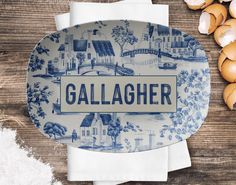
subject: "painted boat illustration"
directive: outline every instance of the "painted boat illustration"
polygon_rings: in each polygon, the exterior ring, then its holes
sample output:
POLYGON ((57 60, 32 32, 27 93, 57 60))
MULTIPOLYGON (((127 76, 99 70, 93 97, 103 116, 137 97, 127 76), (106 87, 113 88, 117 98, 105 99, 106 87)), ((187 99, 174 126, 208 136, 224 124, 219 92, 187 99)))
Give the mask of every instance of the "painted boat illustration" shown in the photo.
POLYGON ((60 84, 61 80, 60 81, 60 77, 55 78, 57 79, 52 80, 53 83, 60 84))
POLYGON ((158 69, 171 70, 175 70, 177 68, 177 64, 169 63, 165 63, 159 62, 158 67, 160 68, 158 69))

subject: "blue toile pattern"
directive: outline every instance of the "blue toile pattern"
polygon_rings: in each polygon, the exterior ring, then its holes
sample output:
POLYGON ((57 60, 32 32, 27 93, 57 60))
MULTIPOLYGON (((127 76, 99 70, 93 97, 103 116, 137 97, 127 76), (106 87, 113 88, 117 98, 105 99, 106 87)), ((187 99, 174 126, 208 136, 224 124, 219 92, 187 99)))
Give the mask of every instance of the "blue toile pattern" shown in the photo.
POLYGON ((48 97, 52 95, 52 92, 50 91, 48 86, 44 86, 42 89, 40 86, 40 82, 37 82, 32 85, 31 87, 28 83, 27 86, 27 97, 28 109, 30 113, 31 118, 36 127, 40 127, 41 125, 39 119, 40 118, 45 118, 46 114, 43 110, 41 106, 45 103, 48 104, 49 102, 48 97))
POLYGON ((120 55, 122 56, 125 44, 127 44, 134 45, 137 41, 138 43, 138 38, 136 37, 135 36, 132 30, 129 29, 129 22, 127 21, 123 21, 124 23, 124 25, 120 26, 116 26, 112 29, 112 33, 111 34, 115 41, 120 47, 121 53, 120 55))
MULTIPOLYGON (((60 33, 54 33, 48 36, 48 38, 53 42, 59 43, 60 35, 60 33)), ((65 33, 65 30, 64 31, 65 33)))
POLYGON ((55 139, 57 139, 57 135, 59 137, 63 137, 66 133, 67 130, 65 126, 59 125, 61 124, 51 122, 47 122, 44 126, 43 131, 44 129, 45 134, 47 134, 50 138, 53 137, 55 139))
POLYGON ((33 71, 41 70, 43 65, 45 62, 44 60, 39 58, 38 56, 32 55, 31 56, 29 61, 28 70, 28 71, 35 72, 33 71))
POLYGON ((207 69, 203 69, 199 71, 192 69, 190 73, 185 70, 181 71, 177 78, 177 86, 184 89, 187 97, 184 98, 178 97, 178 107, 176 112, 169 115, 172 121, 173 125, 163 125, 163 127, 160 131, 160 137, 168 136, 168 139, 171 140, 174 138, 180 141, 184 140, 182 136, 195 134, 200 127, 199 123, 204 121, 206 115, 203 115, 201 111, 203 109, 207 109, 209 102, 209 96, 210 96, 209 92, 204 89, 209 85, 210 71, 207 69))
POLYGON ((118 21, 100 21, 76 26, 48 35, 37 44, 31 54, 28 65, 27 100, 29 113, 33 123, 44 135, 61 143, 68 144, 78 148, 103 152, 137 152, 151 150, 170 145, 188 138, 199 130, 207 115, 210 96, 210 73, 206 55, 200 43, 193 37, 179 30, 152 23, 122 20, 118 21), (63 111, 62 106, 61 88, 63 81, 61 77, 72 76, 76 78, 87 76, 94 76, 98 79, 102 77, 129 78, 136 76, 140 77, 147 76, 169 76, 176 77, 175 85, 171 92, 175 92, 178 96, 174 96, 176 103, 175 111, 170 112, 169 110, 163 112, 158 109, 154 112, 143 112, 138 110, 133 112, 99 112, 100 110, 93 112, 83 112, 63 111))

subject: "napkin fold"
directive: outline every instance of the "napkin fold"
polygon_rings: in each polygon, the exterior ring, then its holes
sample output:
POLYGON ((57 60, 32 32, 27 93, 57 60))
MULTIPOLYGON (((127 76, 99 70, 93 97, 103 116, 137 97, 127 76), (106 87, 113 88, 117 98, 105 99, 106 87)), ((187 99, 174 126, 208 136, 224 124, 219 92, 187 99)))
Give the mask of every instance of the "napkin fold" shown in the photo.
MULTIPOLYGON (((138 181, 167 181, 167 172, 172 171, 191 166, 191 162, 186 141, 182 141, 182 142, 166 147, 159 149, 145 152, 125 154, 116 154, 93 152, 80 149, 68 146, 68 180, 73 181, 84 181, 93 180, 95 185, 118 184, 129 180, 138 181)), ((70 7, 72 12, 55 16, 57 31, 73 25, 100 20, 109 20, 129 19, 143 21, 147 21, 168 26, 168 5, 146 5, 151 4, 151 0, 126 0, 124 1, 118 2, 107 5, 105 5, 102 12, 100 8, 101 3, 78 3, 72 2, 70 7), (140 16, 136 16, 135 12, 140 11, 141 6, 144 13, 140 16), (125 3, 127 7, 124 6, 116 5, 125 3), (128 11, 127 15, 123 16, 124 11, 128 11), (107 9, 109 9, 118 9, 114 12, 107 9), (84 9, 81 8, 80 4, 83 4, 84 9), (120 11, 121 7, 126 7, 120 11), (85 12, 89 10, 90 14, 85 12), (127 5, 132 3, 132 6, 127 5), (101 14, 104 16, 97 16, 101 14), (115 4, 116 6, 110 6, 115 4)))
POLYGON ((85 3, 71 2, 70 7, 70 26, 73 26, 77 24, 81 24, 101 20, 99 21, 110 20, 124 20, 145 21, 165 25, 169 24, 168 14, 169 16, 169 10, 168 5, 147 4, 139 3, 133 3, 129 7, 128 3, 122 4, 124 3, 100 3, 99 5, 96 3, 85 3))
POLYGON ((155 155, 153 155, 153 151, 140 152, 134 153, 106 153, 89 151, 78 149, 71 147, 67 147, 68 151, 68 180, 71 181, 129 181, 167 181, 168 163, 168 148, 166 147, 156 150, 155 155))
POLYGON ((62 30, 62 29, 70 27, 70 12, 61 14, 55 16, 55 22, 57 31, 62 30))
MULTIPOLYGON (((167 147, 165 148, 168 148, 168 172, 175 171, 181 169, 186 168, 191 166, 191 162, 189 153, 186 140, 183 141, 167 147)), ((116 181, 112 180, 114 181, 94 181, 93 185, 115 185, 127 182, 128 181, 116 181)), ((151 151, 150 151, 154 157, 154 160, 156 160, 158 156, 158 151, 159 149, 151 151)), ((147 157, 144 153, 143 156, 147 157)))
POLYGON ((67 147, 68 153, 68 181, 94 181, 94 184, 99 185, 104 185, 108 184, 110 185, 123 183, 127 181, 167 181, 167 172, 169 172, 189 167, 191 166, 191 162, 186 140, 167 147, 149 151, 134 153, 122 153, 118 154, 94 152, 75 148, 70 146, 67 147))

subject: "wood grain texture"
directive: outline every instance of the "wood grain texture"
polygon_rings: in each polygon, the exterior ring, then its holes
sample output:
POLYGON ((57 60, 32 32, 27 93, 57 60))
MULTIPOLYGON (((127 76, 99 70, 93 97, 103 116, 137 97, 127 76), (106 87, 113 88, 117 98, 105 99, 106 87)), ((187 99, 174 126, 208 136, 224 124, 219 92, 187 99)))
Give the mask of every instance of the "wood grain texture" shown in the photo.
MULTIPOLYGON (((3 111, 7 115, 13 116, 25 123, 26 127, 19 127, 15 122, 11 121, 5 122, 3 126, 17 129, 18 137, 24 141, 23 146, 31 147, 35 156, 50 164, 54 167, 55 175, 57 179, 62 181, 64 185, 84 185, 93 184, 90 182, 67 182, 66 147, 60 144, 56 144, 42 136, 37 129, 35 129, 30 120, 27 113, 26 102, 26 70, 29 53, 38 41, 47 34, 55 31, 54 19, 54 15, 61 13, 67 12, 69 8, 67 0, 1 0, 0 3, 0 111, 3 111)), ((169 173, 168 182, 163 183, 153 182, 130 182, 125 184, 130 185, 139 185, 144 184, 148 185, 175 184, 206 184, 213 185, 217 184, 228 185, 236 185, 236 112, 228 110, 222 99, 222 92, 226 82, 221 78, 217 69, 217 59, 220 48, 214 42, 212 36, 208 36, 200 35, 197 30, 198 22, 200 11, 194 11, 188 10, 182 0, 154 0, 153 3, 169 4, 170 8, 170 25, 188 33, 197 38, 204 47, 207 53, 211 70, 211 83, 212 89, 209 113, 206 121, 197 134, 196 134, 188 140, 189 149, 192 159, 192 167, 174 172, 169 173)))

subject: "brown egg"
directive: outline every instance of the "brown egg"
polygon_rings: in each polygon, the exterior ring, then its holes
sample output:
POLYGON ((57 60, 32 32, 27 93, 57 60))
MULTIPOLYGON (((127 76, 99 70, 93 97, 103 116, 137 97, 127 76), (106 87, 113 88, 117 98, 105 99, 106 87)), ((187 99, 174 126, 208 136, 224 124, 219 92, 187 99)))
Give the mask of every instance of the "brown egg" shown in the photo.
POLYGON ((213 3, 214 0, 184 0, 188 7, 193 10, 197 10, 206 8, 208 6, 213 3))
POLYGON ((236 83, 232 83, 228 85, 227 85, 225 89, 224 90, 223 95, 224 101, 231 110, 233 110, 234 106, 236 103, 236 83))
POLYGON ((236 41, 234 42, 233 42, 224 47, 222 50, 218 60, 218 68, 221 73, 222 77, 229 82, 236 82, 236 41))
POLYGON ((221 26, 216 29, 214 33, 214 38, 218 45, 221 45, 219 46, 223 47, 236 40, 236 19, 230 19, 228 20, 221 26))
POLYGON ((225 21, 227 17, 227 9, 222 5, 218 3, 214 4, 213 4, 204 9, 200 17, 198 30, 199 30, 200 33, 209 35, 210 34, 214 32, 218 26, 222 25, 225 21))

